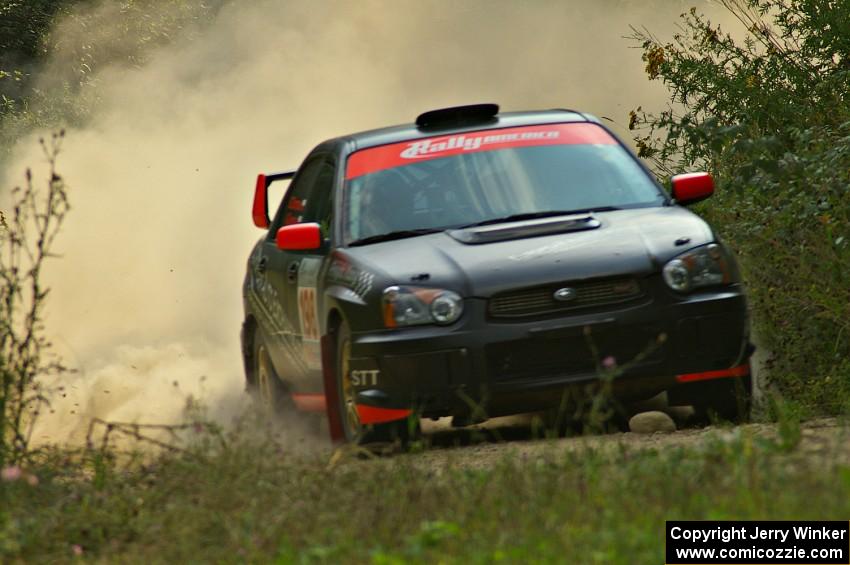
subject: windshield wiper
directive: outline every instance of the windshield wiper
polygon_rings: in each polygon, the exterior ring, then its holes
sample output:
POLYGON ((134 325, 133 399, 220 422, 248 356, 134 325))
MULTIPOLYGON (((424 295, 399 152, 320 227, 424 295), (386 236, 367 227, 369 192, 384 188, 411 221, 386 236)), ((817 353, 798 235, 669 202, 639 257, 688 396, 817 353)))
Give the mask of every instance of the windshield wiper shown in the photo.
POLYGON ((486 220, 462 226, 462 229, 516 221, 520 221, 560 216, 572 215, 586 213, 612 211, 621 209, 613 206, 602 206, 598 207, 559 211, 551 211, 528 213, 524 213, 486 220))
POLYGON ((348 246, 358 246, 413 237, 445 231, 445 228, 424 228, 420 229, 395 231, 383 234, 380 234, 359 239, 349 243, 348 246))

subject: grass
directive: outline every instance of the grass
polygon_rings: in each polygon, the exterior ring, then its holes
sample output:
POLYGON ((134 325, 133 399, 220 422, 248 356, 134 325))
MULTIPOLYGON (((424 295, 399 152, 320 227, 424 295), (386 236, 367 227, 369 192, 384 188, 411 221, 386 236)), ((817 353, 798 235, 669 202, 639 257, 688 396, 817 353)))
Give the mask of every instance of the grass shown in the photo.
POLYGON ((836 462, 814 461, 794 453, 800 430, 791 421, 772 441, 736 431, 731 440, 706 440, 697 446, 635 451, 609 444, 611 449, 565 449, 564 444, 541 441, 532 456, 507 447, 502 458, 475 466, 467 449, 370 459, 347 456, 329 466, 329 454, 291 456, 270 438, 233 437, 222 447, 199 447, 188 453, 117 461, 96 452, 46 451, 27 471, 39 477, 37 486, 22 480, 0 483, 0 562, 52 561, 334 563, 489 562, 662 563, 665 519, 843 519, 850 514, 850 469, 836 462))

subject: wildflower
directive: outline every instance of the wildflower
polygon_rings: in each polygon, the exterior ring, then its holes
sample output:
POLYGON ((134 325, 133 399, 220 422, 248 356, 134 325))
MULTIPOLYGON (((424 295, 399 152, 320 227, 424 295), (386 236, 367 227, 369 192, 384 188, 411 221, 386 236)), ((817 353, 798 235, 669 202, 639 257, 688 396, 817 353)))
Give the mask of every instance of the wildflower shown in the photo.
POLYGON ((606 369, 610 370, 616 367, 617 365, 616 358, 612 356, 606 356, 602 361, 602 366, 606 369))
POLYGON ((72 551, 75 556, 82 556, 83 554, 83 548, 78 544, 73 544, 71 547, 72 551))

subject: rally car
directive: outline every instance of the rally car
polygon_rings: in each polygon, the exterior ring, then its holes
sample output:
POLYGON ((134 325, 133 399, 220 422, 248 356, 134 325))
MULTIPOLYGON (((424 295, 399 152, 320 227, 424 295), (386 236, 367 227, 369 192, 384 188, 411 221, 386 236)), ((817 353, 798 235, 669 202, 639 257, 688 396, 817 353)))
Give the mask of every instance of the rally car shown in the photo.
POLYGON ((251 214, 257 227, 267 230, 250 253, 244 285, 245 317, 241 335, 247 382, 270 409, 326 412, 332 438, 346 442, 405 436, 420 418, 451 416, 462 423, 495 416, 556 409, 568 390, 614 374, 612 390, 617 399, 643 399, 665 392, 671 404, 689 404, 728 417, 741 416, 751 389, 749 325, 745 292, 734 256, 708 224, 683 206, 711 197, 715 184, 706 172, 673 176, 669 195, 630 150, 596 118, 578 111, 560 110, 501 113, 494 103, 427 111, 410 124, 337 137, 319 144, 296 171, 258 175, 251 214), (269 185, 290 181, 283 197, 270 217, 269 185))

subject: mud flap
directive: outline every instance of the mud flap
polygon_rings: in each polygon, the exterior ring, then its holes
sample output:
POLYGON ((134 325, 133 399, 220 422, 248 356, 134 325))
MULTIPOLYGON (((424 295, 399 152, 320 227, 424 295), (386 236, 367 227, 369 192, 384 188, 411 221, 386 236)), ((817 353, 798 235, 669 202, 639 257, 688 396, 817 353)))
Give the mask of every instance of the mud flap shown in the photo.
POLYGON ((242 323, 240 334, 241 351, 246 379, 246 390, 248 390, 254 381, 255 377, 253 373, 254 369, 253 364, 253 326, 247 320, 242 323))
POLYGON ((325 398, 329 428, 330 437, 333 442, 345 442, 345 437, 339 408, 340 402, 336 377, 335 373, 336 369, 335 357, 336 353, 336 344, 333 335, 328 334, 321 337, 320 341, 322 368, 325 398))

